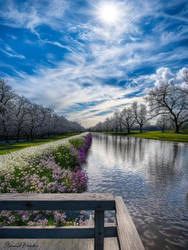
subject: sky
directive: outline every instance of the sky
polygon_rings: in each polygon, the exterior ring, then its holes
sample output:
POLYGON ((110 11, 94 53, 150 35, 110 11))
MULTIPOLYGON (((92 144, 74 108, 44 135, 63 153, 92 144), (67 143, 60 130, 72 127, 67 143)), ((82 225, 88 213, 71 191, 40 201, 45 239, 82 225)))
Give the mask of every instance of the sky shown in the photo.
POLYGON ((98 121, 103 121, 115 111, 123 108, 134 101, 142 102, 145 95, 158 81, 175 76, 181 78, 182 73, 188 65, 188 0, 173 0, 169 1, 159 0, 65 0, 25 0, 0 0, 0 77, 6 79, 7 83, 12 86, 16 93, 23 95, 32 101, 54 109, 57 113, 71 120, 79 122, 86 127, 94 126, 98 121))

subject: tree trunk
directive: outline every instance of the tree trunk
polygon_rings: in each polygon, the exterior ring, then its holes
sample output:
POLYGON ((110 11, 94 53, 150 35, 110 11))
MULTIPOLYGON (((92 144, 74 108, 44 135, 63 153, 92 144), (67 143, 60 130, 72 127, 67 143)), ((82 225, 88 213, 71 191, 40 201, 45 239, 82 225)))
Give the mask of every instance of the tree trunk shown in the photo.
POLYGON ((175 132, 175 133, 179 133, 179 127, 176 123, 175 132))
POLYGON ((142 133, 143 132, 142 127, 142 125, 140 125, 140 133, 142 133))
POLYGON ((20 130, 18 130, 16 136, 16 142, 19 142, 20 132, 20 130))
POLYGON ((180 131, 179 132, 180 128, 180 127, 178 123, 177 124, 177 120, 175 120, 175 133, 179 133, 180 131))

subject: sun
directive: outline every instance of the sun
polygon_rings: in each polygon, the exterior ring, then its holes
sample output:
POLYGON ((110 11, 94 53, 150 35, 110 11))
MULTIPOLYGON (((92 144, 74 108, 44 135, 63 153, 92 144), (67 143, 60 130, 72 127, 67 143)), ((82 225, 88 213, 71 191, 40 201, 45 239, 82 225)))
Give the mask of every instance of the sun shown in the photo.
POLYGON ((115 3, 111 2, 106 2, 99 5, 97 12, 98 19, 105 24, 114 24, 118 22, 119 18, 120 11, 115 3))

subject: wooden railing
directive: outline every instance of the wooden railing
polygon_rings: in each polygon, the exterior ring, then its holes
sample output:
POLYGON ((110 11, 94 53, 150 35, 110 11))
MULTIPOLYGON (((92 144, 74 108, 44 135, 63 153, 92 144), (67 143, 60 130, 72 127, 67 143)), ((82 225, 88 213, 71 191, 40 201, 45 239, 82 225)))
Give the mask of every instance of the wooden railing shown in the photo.
POLYGON ((95 193, 73 194, 25 194, 27 193, 19 194, 0 194, 0 210, 95 210, 94 222, 94 226, 69 226, 61 227, 49 226, 51 227, 33 226, 22 227, 14 226, 4 226, 0 227, 0 238, 23 239, 44 239, 51 238, 55 239, 60 238, 94 238, 94 250, 104 250, 104 237, 117 237, 119 242, 120 249, 133 250, 143 250, 144 248, 139 236, 134 225, 126 207, 121 197, 114 197, 110 194, 106 193, 95 193), (104 225, 104 210, 116 210, 117 225, 104 225))

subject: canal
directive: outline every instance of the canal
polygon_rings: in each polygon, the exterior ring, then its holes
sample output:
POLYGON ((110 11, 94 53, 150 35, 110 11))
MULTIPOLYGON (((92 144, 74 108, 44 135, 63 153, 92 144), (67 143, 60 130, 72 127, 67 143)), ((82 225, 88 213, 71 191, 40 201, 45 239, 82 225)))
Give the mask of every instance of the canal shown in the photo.
POLYGON ((109 192, 113 194, 122 196, 139 233, 146 249, 188 249, 188 155, 188 144, 154 140, 116 135, 110 135, 98 133, 93 133, 92 144, 88 152, 87 160, 85 167, 88 177, 88 188, 87 192, 109 192))

